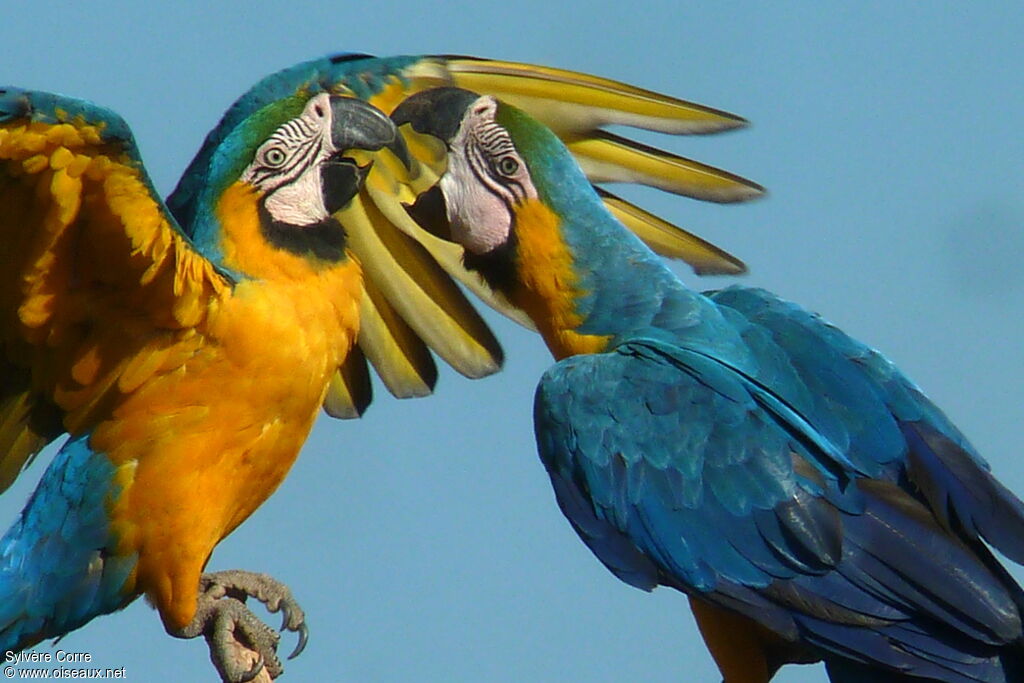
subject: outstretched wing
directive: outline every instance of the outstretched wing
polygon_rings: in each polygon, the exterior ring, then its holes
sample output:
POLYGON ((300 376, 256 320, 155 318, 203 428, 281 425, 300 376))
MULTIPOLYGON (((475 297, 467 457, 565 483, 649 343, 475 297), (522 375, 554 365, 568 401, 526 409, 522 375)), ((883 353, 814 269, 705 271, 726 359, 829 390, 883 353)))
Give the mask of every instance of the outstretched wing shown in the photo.
MULTIPOLYGON (((303 89, 355 95, 389 113, 412 93, 448 84, 504 98, 547 124, 563 138, 594 182, 641 183, 686 196, 721 202, 743 201, 763 194, 760 186, 734 175, 603 131, 607 125, 623 125, 672 134, 714 133, 744 126, 743 118, 599 77, 535 65, 456 56, 409 56, 382 58, 350 54, 303 63, 265 78, 230 108, 167 201, 182 226, 190 226, 199 179, 223 133, 261 105, 303 89)), ((409 211, 435 183, 447 164, 442 144, 408 130, 404 132, 416 168, 411 178, 406 168, 383 151, 357 200, 339 216, 350 235, 352 251, 361 259, 372 295, 364 298, 363 326, 358 343, 391 392, 401 397, 429 394, 437 374, 429 348, 466 376, 481 377, 499 369, 502 356, 497 341, 451 278, 456 278, 493 307, 530 328, 530 322, 462 264, 463 248, 433 233, 410 217, 409 211)), ((742 262, 718 248, 606 191, 603 196, 610 210, 660 254, 686 260, 701 274, 744 272, 742 262)), ((368 375, 358 354, 336 376, 329 395, 328 412, 343 417, 357 416, 370 400, 368 375)))
POLYGON ((209 299, 229 284, 189 243, 152 189, 127 125, 115 113, 81 100, 9 87, 0 89, 0 392, 0 490, 7 487, 21 469, 43 446, 66 430, 75 435, 91 426, 96 414, 113 394, 131 392, 151 375, 175 366, 194 350, 209 299))
POLYGON ((537 393, 535 412, 538 446, 562 509, 586 544, 621 579, 648 590, 659 584, 671 585, 759 622, 786 640, 813 645, 820 657, 829 653, 922 676, 953 680, 989 680, 999 668, 999 647, 1021 637, 1020 597, 992 556, 976 539, 959 536, 921 499, 887 479, 867 478, 849 467, 848 443, 835 443, 767 387, 708 355, 646 339, 625 344, 610 353, 567 358, 545 374, 537 393))

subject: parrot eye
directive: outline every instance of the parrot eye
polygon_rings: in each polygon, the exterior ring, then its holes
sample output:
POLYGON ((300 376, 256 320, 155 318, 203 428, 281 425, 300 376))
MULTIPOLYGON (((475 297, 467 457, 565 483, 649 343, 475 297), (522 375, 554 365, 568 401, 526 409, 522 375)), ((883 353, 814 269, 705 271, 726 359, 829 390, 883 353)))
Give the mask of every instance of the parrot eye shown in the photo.
POLYGON ((285 151, 278 147, 271 147, 264 152, 263 159, 266 165, 272 167, 277 167, 285 162, 286 156, 285 151))
POLYGON ((497 169, 503 176, 514 176, 519 169, 519 163, 515 158, 508 156, 497 159, 497 169))

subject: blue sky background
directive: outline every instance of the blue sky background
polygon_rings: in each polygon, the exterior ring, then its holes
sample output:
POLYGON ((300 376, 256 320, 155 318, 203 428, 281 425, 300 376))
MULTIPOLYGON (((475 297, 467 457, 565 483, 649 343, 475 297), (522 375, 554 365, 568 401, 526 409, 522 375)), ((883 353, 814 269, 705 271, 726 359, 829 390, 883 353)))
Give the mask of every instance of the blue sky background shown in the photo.
MULTIPOLYGON (((962 427, 1009 487, 1024 493, 1024 468, 1016 429, 1024 422, 1022 400, 1024 205, 1024 89, 1020 88, 1024 19, 1019 3, 680 3, 447 2, 212 2, 150 3, 97 0, 88 3, 12 2, 0 24, 1 82, 86 97, 120 112, 132 127, 158 190, 168 192, 226 106, 258 79, 273 71, 328 52, 461 53, 548 64, 600 74, 740 113, 755 123, 751 129, 722 137, 648 140, 755 179, 770 188, 770 197, 746 207, 704 205, 651 191, 626 193, 742 256, 752 267, 745 283, 767 287, 820 313, 889 355, 962 427)), ((215 552, 210 567, 265 570, 290 584, 307 609, 312 638, 305 655, 288 665, 285 681, 719 681, 682 596, 664 588, 648 595, 618 582, 586 550, 559 513, 534 450, 530 417, 533 387, 550 360, 539 339, 491 315, 508 355, 502 375, 474 383, 445 371, 433 399, 401 402, 383 396, 358 423, 321 419, 294 470, 277 494, 215 552)), ((93 653, 97 666, 126 666, 130 681, 213 680, 205 645, 165 636, 156 613, 141 601, 69 635, 59 647, 93 653)), ((43 469, 38 465, 0 499, 0 518, 13 519, 43 469)), ((775 679, 783 683, 824 680, 819 667, 791 667, 775 679)), ((704 289, 729 284, 725 279, 699 281, 680 269, 687 282, 704 289)))

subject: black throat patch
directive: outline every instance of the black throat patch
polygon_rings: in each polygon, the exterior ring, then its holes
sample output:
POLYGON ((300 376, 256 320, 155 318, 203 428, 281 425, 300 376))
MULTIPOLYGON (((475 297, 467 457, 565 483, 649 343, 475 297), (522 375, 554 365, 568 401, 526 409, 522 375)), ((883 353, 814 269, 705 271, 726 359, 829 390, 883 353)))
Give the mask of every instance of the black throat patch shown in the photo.
POLYGON ((474 254, 466 250, 463 257, 463 263, 467 269, 478 272, 492 289, 508 296, 512 295, 518 287, 519 281, 516 264, 517 254, 517 246, 514 232, 512 232, 508 241, 484 254, 474 254))
MULTIPOLYGON (((487 253, 478 255, 465 250, 462 262, 466 268, 478 272, 484 279, 490 288, 508 296, 513 292, 518 281, 516 270, 516 235, 514 228, 510 230, 508 241, 487 253)), ((418 196, 414 204, 405 207, 407 213, 426 231, 446 241, 453 241, 450 224, 447 218, 444 198, 439 186, 435 185, 418 196)))
POLYGON ((299 256, 334 263, 338 263, 346 259, 347 236, 341 224, 332 216, 312 225, 298 226, 275 220, 267 210, 262 199, 259 204, 259 214, 261 229, 264 236, 271 245, 299 256))

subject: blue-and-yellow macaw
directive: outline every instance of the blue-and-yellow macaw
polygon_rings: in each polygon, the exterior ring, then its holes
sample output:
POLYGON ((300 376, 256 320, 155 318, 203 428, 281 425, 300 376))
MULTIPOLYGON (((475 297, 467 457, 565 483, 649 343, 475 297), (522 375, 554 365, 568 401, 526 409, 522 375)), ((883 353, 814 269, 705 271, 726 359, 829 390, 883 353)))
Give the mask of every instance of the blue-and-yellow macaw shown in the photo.
POLYGON ((532 319, 558 362, 541 378, 534 407, 537 444, 560 507, 582 540, 619 579, 644 590, 666 585, 687 593, 706 642, 727 683, 764 683, 785 663, 823 661, 835 683, 942 681, 962 683, 1024 681, 1023 594, 988 546, 1019 563, 1024 561, 1024 505, 999 483, 957 428, 883 356, 806 311, 763 290, 737 287, 701 294, 690 290, 610 214, 559 138, 522 111, 492 97, 456 88, 442 88, 411 97, 391 115, 397 124, 445 141, 449 164, 439 183, 451 236, 466 249, 465 263, 532 319))
MULTIPOLYGON (((18 650, 63 634, 146 593, 171 634, 217 640, 235 628, 255 647, 271 675, 280 672, 272 633, 228 595, 250 595, 285 611, 285 628, 305 631, 301 612, 281 584, 244 572, 201 574, 215 545, 267 498, 286 475, 322 403, 336 417, 357 417, 370 401, 368 360, 396 396, 429 394, 436 376, 431 350, 472 378, 498 369, 502 354, 495 339, 444 269, 485 290, 462 265, 453 246, 419 229, 399 202, 415 195, 398 182, 412 163, 419 183, 432 184, 445 151, 428 137, 404 146, 384 112, 419 90, 456 82, 521 100, 526 107, 558 128, 597 178, 651 183, 720 201, 738 201, 758 195, 758 186, 726 173, 599 132, 605 123, 630 123, 676 132, 712 132, 743 124, 733 116, 594 77, 528 65, 470 58, 342 56, 309 61, 268 77, 235 102, 212 132, 165 205, 151 186, 128 127, 115 113, 82 100, 15 88, 0 89, 0 485, 4 489, 47 443, 70 434, 22 514, 0 542, 0 650, 18 650)), ((608 194, 603 200, 656 247, 707 272, 740 270, 742 265, 726 253, 608 194)), ((238 669, 221 647, 213 654, 223 677, 238 681, 254 672, 238 669)))
POLYGON ((0 96, 0 212, 3 244, 2 309, 6 467, 16 472, 22 461, 65 430, 72 435, 50 466, 24 512, 0 542, 0 650, 14 650, 62 634, 145 593, 157 607, 169 632, 198 636, 226 603, 197 603, 200 575, 215 544, 248 517, 283 480, 311 427, 330 380, 357 339, 361 285, 359 265, 345 249, 345 233, 333 213, 352 201, 367 167, 357 156, 390 145, 403 155, 388 117, 361 100, 311 92, 278 99, 236 124, 219 145, 197 200, 189 238, 153 193, 127 126, 110 111, 60 96, 8 88, 0 96))

